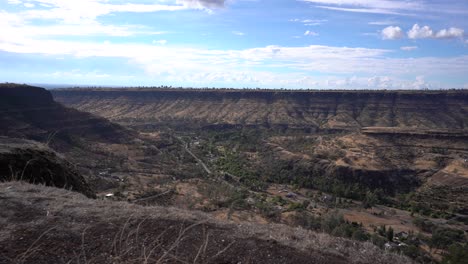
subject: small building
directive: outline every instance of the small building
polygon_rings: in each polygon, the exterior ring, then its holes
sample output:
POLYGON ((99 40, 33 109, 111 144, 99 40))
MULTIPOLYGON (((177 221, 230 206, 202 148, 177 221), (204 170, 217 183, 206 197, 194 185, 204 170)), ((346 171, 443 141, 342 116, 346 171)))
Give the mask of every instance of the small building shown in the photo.
POLYGON ((401 232, 399 232, 395 234, 395 239, 400 240, 408 239, 409 235, 407 232, 403 231, 401 232))

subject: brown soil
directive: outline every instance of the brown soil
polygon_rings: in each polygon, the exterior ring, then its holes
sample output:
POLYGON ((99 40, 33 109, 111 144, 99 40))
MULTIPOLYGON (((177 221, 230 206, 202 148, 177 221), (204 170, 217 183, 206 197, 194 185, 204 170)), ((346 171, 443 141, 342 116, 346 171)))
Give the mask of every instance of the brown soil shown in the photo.
POLYGON ((0 183, 0 222, 2 226, 0 233, 0 263, 65 263, 69 261, 89 263, 142 263, 146 260, 150 263, 334 263, 373 263, 377 260, 381 263, 410 263, 407 259, 397 255, 385 254, 369 244, 364 244, 278 225, 273 226, 242 223, 236 224, 218 221, 200 213, 160 207, 143 207, 121 203, 86 199, 81 195, 58 189, 19 183, 0 183))

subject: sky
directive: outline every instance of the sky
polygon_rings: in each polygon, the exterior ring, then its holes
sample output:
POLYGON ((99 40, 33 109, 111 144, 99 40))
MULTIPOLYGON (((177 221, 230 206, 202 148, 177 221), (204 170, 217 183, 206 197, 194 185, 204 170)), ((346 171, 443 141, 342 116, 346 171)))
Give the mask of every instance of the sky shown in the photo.
POLYGON ((462 0, 190 0, 0 0, 0 82, 38 83, 113 86, 148 86, 254 88, 322 89, 411 89, 468 88, 468 0, 462 0))

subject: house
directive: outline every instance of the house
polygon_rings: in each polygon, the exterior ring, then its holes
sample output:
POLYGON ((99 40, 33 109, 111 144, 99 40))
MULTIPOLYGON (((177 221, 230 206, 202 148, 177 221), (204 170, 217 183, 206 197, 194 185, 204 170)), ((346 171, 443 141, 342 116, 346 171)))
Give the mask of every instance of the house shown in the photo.
POLYGON ((395 239, 398 240, 404 240, 408 239, 409 235, 407 232, 403 231, 399 232, 395 234, 395 239))

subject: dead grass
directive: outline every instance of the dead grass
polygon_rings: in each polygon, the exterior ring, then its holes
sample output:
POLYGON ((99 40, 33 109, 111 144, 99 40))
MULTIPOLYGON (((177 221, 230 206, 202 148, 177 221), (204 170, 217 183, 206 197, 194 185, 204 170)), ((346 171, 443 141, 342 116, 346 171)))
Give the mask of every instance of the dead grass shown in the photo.
POLYGON ((6 223, 0 231, 0 259, 8 260, 20 256, 22 263, 54 263, 59 257, 79 263, 235 263, 256 263, 266 261, 274 263, 412 263, 406 258, 398 255, 385 253, 369 243, 361 243, 282 225, 262 225, 250 223, 219 221, 202 213, 164 207, 143 207, 122 202, 116 202, 87 199, 82 195, 64 190, 21 183, 2 183, 0 187, 0 206, 4 209, 0 213, 0 222, 6 223))

